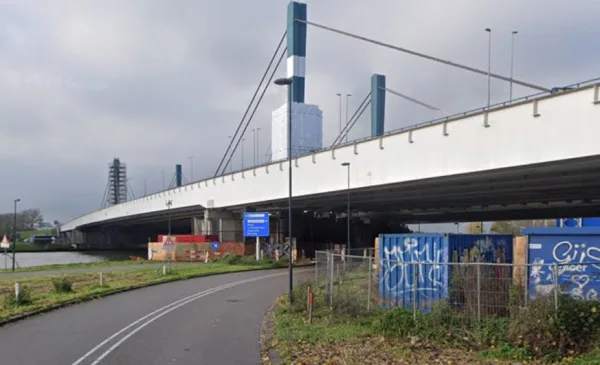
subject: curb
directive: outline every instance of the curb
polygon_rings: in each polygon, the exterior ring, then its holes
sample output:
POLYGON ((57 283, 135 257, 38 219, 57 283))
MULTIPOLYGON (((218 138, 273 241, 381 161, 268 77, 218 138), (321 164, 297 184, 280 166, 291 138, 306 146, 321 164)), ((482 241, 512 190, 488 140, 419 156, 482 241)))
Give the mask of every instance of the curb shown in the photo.
MULTIPOLYGON (((19 315, 0 321, 0 327, 38 315, 53 311, 54 310, 77 304, 88 302, 117 294, 131 291, 143 288, 150 287, 173 282, 205 277, 246 272, 257 271, 277 270, 286 269, 285 268, 259 268, 223 273, 211 273, 195 275, 185 277, 168 279, 164 281, 144 284, 112 290, 102 293, 86 297, 74 299, 48 307, 19 315)), ((312 266, 312 264, 308 264, 304 265, 299 265, 294 267, 301 267, 312 266)))
POLYGON ((277 354, 274 349, 270 347, 273 335, 274 309, 279 302, 280 298, 278 298, 269 308, 265 313, 261 326, 260 342, 259 345, 260 349, 260 353, 263 365, 282 365, 283 361, 277 354))

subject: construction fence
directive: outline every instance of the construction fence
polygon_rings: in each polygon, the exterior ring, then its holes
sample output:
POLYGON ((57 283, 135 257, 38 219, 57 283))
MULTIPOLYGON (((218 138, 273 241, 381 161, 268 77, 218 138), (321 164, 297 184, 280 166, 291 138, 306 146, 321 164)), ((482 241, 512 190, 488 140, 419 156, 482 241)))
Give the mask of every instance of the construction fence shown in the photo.
POLYGON ((566 295, 583 300, 597 300, 600 287, 600 263, 564 264, 545 264, 517 265, 509 263, 462 262, 437 263, 427 262, 412 262, 378 259, 368 252, 357 255, 345 255, 327 251, 317 251, 315 260, 314 301, 330 307, 333 315, 356 315, 378 309, 402 308, 412 312, 416 320, 418 312, 430 312, 438 308, 449 309, 453 316, 468 320, 481 320, 490 317, 507 317, 516 312, 526 310, 534 299, 544 297, 552 299, 557 310, 560 304, 560 295, 566 295))

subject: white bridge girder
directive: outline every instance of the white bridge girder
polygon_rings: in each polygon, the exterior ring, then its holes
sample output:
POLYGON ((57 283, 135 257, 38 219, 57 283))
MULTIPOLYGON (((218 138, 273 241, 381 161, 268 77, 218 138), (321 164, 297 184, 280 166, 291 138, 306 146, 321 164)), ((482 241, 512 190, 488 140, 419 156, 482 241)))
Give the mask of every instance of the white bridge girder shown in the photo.
MULTIPOLYGON (((386 185, 415 184, 432 179, 451 179, 455 176, 504 169, 518 169, 528 165, 541 164, 551 165, 566 160, 600 157, 600 105, 598 101, 598 84, 584 86, 567 92, 519 102, 512 105, 445 120, 357 142, 293 159, 293 195, 300 200, 318 195, 343 193, 347 187, 347 177, 342 162, 350 162, 350 184, 353 191, 379 190, 386 185)), ((288 193, 288 161, 281 161, 193 183, 90 213, 63 224, 61 230, 68 231, 83 226, 121 219, 125 220, 141 215, 166 211, 165 200, 172 200, 171 209, 204 208, 223 208, 255 205, 264 202, 284 200, 288 193)))

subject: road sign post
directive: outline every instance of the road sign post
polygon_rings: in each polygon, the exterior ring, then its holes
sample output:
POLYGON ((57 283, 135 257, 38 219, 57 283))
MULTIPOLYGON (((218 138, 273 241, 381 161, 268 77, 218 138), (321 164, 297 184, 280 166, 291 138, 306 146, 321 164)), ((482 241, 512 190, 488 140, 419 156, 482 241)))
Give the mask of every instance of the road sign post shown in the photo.
POLYGON ((8 240, 6 235, 5 234, 1 242, 0 243, 0 247, 3 248, 4 248, 4 265, 6 270, 7 268, 7 256, 8 258, 7 251, 9 247, 10 249, 10 244, 8 240))
POLYGON ((269 225, 269 212, 245 212, 244 215, 243 225, 244 231, 244 237, 256 237, 256 260, 260 262, 260 237, 268 237, 270 232, 269 225))
POLYGON ((167 267, 168 265, 168 271, 170 271, 171 267, 171 253, 174 249, 174 243, 170 235, 164 239, 163 246, 163 250, 166 251, 165 254, 166 256, 168 253, 167 267))

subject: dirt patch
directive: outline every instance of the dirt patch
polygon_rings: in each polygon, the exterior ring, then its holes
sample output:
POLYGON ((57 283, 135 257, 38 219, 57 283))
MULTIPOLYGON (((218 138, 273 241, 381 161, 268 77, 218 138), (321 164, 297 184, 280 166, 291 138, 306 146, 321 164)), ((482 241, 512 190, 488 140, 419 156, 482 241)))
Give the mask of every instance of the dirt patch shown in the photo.
MULTIPOLYGON (((430 365, 434 364, 455 365, 467 365, 518 364, 517 362, 494 360, 488 360, 479 358, 476 353, 461 350, 440 348, 430 344, 418 344, 412 345, 399 341, 392 341, 381 338, 369 337, 342 341, 334 343, 309 344, 305 343, 285 344, 277 344, 277 348, 282 350, 289 354, 289 364, 315 365, 319 364, 336 365, 389 365, 393 364, 430 365)), ((527 364, 537 364, 532 361, 527 364)))

